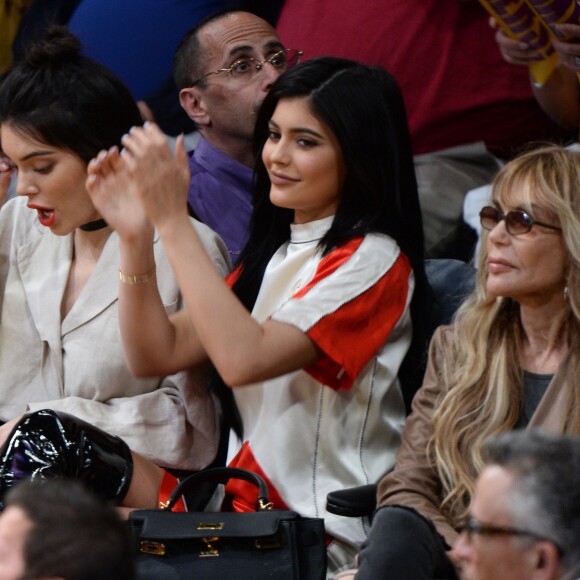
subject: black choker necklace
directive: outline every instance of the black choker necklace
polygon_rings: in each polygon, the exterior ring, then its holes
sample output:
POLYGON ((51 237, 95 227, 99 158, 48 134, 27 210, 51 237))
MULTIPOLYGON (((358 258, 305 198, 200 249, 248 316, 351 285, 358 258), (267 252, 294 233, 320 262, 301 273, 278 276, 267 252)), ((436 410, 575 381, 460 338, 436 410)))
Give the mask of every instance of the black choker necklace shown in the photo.
POLYGON ((102 218, 91 222, 89 222, 80 226, 80 229, 84 231, 96 231, 104 228, 108 226, 107 222, 103 219, 102 218))

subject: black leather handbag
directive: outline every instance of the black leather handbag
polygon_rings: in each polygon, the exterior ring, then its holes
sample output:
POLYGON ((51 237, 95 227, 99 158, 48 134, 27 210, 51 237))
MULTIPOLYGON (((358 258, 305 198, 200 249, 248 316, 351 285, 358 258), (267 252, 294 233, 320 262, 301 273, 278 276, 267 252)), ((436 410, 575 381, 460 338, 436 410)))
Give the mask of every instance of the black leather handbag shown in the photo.
POLYGON ((292 511, 270 509, 267 488, 264 480, 253 472, 236 468, 213 468, 193 474, 185 479, 174 489, 164 510, 137 510, 130 513, 129 522, 138 552, 137 567, 139 580, 197 579, 244 580, 274 579, 279 580, 322 580, 326 578, 326 550, 324 520, 320 518, 305 518, 292 511), (227 512, 171 512, 172 507, 185 492, 189 493, 202 482, 225 483, 233 477, 256 484, 259 490, 257 511, 249 513, 227 512))

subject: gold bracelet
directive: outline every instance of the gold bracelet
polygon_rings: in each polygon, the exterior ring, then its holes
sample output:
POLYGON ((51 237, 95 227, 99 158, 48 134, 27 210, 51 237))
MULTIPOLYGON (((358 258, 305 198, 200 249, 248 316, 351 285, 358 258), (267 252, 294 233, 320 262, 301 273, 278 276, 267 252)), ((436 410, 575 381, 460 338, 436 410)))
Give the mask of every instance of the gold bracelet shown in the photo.
POLYGON ((155 275, 156 271, 155 265, 149 272, 139 275, 132 275, 124 274, 119 268, 119 278, 122 283, 130 285, 137 285, 146 283, 153 279, 155 275))

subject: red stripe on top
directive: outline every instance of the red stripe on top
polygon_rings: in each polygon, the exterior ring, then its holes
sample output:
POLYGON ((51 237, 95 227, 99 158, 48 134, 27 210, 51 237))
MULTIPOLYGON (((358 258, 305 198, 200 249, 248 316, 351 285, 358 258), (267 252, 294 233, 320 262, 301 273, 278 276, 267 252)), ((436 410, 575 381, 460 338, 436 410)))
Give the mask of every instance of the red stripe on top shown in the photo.
MULTIPOLYGON (((268 489, 269 501, 273 504, 272 509, 290 510, 284 502, 276 489, 258 463, 253 454, 249 442, 245 442, 240 450, 228 466, 241 468, 249 470, 262 477, 265 481, 268 489)), ((225 489, 226 497, 231 499, 233 510, 237 512, 252 512, 257 510, 258 487, 244 480, 236 479, 231 479, 226 485, 225 489)), ((332 536, 326 533, 326 547, 334 540, 332 536)))
MULTIPOLYGON (((282 499, 280 495, 255 458, 252 452, 249 442, 245 442, 240 450, 229 464, 229 467, 237 467, 249 470, 255 473, 263 478, 267 484, 269 499, 273 504, 273 508, 287 510, 289 509, 282 499)), ((226 485, 225 490, 226 494, 231 496, 233 510, 237 512, 251 512, 256 511, 256 507, 258 496, 258 488, 254 485, 244 480, 236 479, 232 479, 226 485)))
POLYGON ((231 272, 224 279, 227 285, 231 288, 232 288, 237 281, 240 276, 242 272, 242 265, 239 265, 231 272))
POLYGON ((385 343, 405 310, 409 290, 410 262, 404 254, 400 254, 391 268, 370 288, 332 313, 324 317, 306 332, 307 334, 326 355, 318 362, 304 370, 317 380, 330 387, 338 390, 351 388, 356 378, 366 365, 385 343))
POLYGON ((331 252, 326 256, 321 259, 318 266, 315 274, 311 281, 293 296, 293 298, 301 298, 322 280, 334 272, 352 256, 360 246, 364 239, 362 236, 351 240, 339 248, 331 252))
MULTIPOLYGON (((411 268, 408 258, 402 252, 390 269, 371 288, 333 312, 325 316, 311 328, 306 333, 326 355, 316 363, 304 370, 323 384, 338 390, 351 388, 358 375, 371 359, 386 342, 391 332, 405 310, 409 288, 409 279, 411 268)), ((320 260, 316 272, 311 281, 294 295, 292 299, 300 299, 350 259, 364 241, 364 236, 353 239, 320 260)), ((226 281, 231 288, 241 274, 242 266, 238 267, 226 277, 226 281)))
MULTIPOLYGON (((319 282, 337 269, 353 255, 364 239, 364 237, 359 237, 351 240, 343 246, 333 251, 325 257, 321 259, 314 277, 307 285, 294 295, 297 299, 303 296, 319 282)), ((226 282, 231 289, 240 276, 242 271, 242 265, 238 265, 234 270, 225 277, 226 282)))
MULTIPOLYGON (((166 504, 171 494, 180 482, 174 475, 163 469, 163 477, 158 494, 158 504, 161 509, 165 503, 166 504)), ((171 511, 176 512, 183 512, 187 511, 182 497, 180 497, 175 504, 171 511)))

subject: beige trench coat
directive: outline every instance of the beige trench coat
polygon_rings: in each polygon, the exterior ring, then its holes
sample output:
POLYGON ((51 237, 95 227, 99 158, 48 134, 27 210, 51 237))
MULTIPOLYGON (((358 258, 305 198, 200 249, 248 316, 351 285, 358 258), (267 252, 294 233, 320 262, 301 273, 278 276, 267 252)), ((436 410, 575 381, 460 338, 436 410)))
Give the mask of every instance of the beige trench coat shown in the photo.
MULTIPOLYGON (((113 232, 106 243, 95 269, 70 312, 61 322, 60 305, 71 265, 73 234, 63 237, 55 235, 39 224, 36 212, 26 207, 26 198, 16 198, 6 203, 0 213, 0 419, 8 420, 29 410, 48 408, 72 414, 124 439, 131 448, 161 466, 192 470, 206 467, 216 453, 217 429, 215 404, 207 390, 206 373, 188 371, 164 378, 134 378, 124 361, 117 310, 119 277, 120 246, 117 234, 113 232)), ((160 241, 156 238, 154 246, 160 292, 167 311, 172 313, 181 307, 181 295, 160 241)), ((225 275, 229 266, 228 253, 221 239, 207 227, 196 222, 196 227, 216 267, 225 275)))

